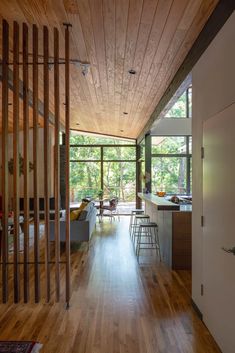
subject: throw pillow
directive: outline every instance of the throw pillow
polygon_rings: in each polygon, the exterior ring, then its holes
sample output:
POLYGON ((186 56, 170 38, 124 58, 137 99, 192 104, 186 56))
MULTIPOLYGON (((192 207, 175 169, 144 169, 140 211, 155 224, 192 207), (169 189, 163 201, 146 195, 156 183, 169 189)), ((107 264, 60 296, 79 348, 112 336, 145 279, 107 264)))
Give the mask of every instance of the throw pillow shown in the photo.
POLYGON ((73 221, 78 219, 79 215, 81 212, 79 209, 75 209, 77 210, 72 210, 70 213, 70 221, 73 221))
POLYGON ((84 200, 79 207, 79 211, 80 209, 82 211, 88 204, 88 202, 84 202, 84 200))

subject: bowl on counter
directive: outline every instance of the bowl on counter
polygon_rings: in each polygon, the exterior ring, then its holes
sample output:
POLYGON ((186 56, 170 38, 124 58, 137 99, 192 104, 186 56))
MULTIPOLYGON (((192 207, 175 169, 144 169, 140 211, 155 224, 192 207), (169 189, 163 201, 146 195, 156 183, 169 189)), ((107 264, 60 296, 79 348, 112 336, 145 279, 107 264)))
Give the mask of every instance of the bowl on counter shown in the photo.
POLYGON ((156 194, 158 197, 164 197, 166 194, 166 192, 164 191, 157 191, 156 194))

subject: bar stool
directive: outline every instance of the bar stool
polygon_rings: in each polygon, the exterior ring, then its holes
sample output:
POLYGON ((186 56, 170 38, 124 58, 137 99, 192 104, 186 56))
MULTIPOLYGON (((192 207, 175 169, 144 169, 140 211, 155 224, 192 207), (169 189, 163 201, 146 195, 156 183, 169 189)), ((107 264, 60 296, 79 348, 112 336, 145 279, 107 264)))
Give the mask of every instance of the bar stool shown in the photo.
POLYGON ((140 209, 135 209, 131 211, 131 215, 130 219, 129 230, 130 236, 132 232, 132 228, 134 223, 134 216, 138 214, 139 216, 139 214, 143 214, 144 212, 144 210, 140 209))
POLYGON ((144 214, 137 214, 134 216, 134 220, 132 228, 131 238, 135 245, 135 240, 138 235, 139 231, 139 224, 144 223, 149 223, 150 221, 150 217, 148 215, 144 214))
POLYGON ((156 252, 159 257, 160 262, 161 260, 161 255, 159 238, 158 233, 158 226, 156 223, 152 222, 144 222, 139 224, 137 240, 136 253, 138 261, 139 261, 139 256, 141 248, 142 249, 151 250, 156 249, 156 252), (145 245, 142 248, 141 245, 145 245))

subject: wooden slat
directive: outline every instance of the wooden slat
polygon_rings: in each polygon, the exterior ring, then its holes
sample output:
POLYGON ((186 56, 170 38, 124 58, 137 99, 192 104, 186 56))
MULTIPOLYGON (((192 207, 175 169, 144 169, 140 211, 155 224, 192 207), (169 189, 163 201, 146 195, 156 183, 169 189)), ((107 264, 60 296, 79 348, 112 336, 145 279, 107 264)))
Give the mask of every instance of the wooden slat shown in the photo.
POLYGON ((71 262, 70 255, 70 66, 69 62, 70 54, 69 29, 68 24, 65 29, 65 138, 66 160, 66 299, 67 307, 69 306, 70 296, 70 266, 71 268, 70 260, 71 262))
POLYGON ((44 25, 43 32, 44 59, 44 209, 45 231, 45 257, 46 279, 46 298, 48 302, 50 299, 50 266, 49 264, 50 256, 49 227, 49 175, 50 171, 49 162, 49 70, 48 66, 49 56, 48 40, 49 42, 48 33, 48 29, 44 25))
POLYGON ((39 221, 38 198, 38 64, 37 66, 38 58, 38 30, 36 25, 33 25, 33 41, 32 45, 33 49, 33 136, 34 134, 33 143, 34 179, 34 259, 35 263, 34 266, 35 298, 35 302, 39 302, 40 298, 40 277, 38 261, 39 261, 39 221))
POLYGON ((19 258, 19 63, 19 27, 18 23, 14 20, 13 29, 13 82, 14 86, 13 91, 13 158, 14 162, 13 173, 13 189, 14 193, 13 200, 14 222, 14 302, 17 303, 20 298, 20 282, 19 264, 18 266, 19 258))
POLYGON ((59 134, 60 114, 59 103, 60 105, 59 74, 59 33, 57 28, 54 28, 54 91, 55 125, 55 136, 54 159, 54 182, 55 204, 55 264, 56 262, 55 269, 56 297, 56 301, 59 301, 60 297, 60 263, 59 265, 60 257, 60 223, 59 219, 60 219, 59 215, 60 209, 60 187, 59 183, 60 179, 59 173, 60 169, 59 160, 59 134))
POLYGON ((28 98, 29 100, 28 91, 29 84, 28 73, 28 64, 27 66, 28 58, 28 26, 23 22, 23 122, 24 136, 23 140, 24 158, 24 302, 27 303, 29 299, 29 268, 28 264, 29 258, 29 109, 28 98))
POLYGON ((2 263, 3 261, 2 270, 2 299, 5 304, 8 299, 8 269, 6 264, 8 261, 8 69, 9 47, 9 26, 7 22, 3 19, 2 26, 3 26, 2 31, 2 118, 2 182, 2 209, 3 213, 2 218, 2 263))

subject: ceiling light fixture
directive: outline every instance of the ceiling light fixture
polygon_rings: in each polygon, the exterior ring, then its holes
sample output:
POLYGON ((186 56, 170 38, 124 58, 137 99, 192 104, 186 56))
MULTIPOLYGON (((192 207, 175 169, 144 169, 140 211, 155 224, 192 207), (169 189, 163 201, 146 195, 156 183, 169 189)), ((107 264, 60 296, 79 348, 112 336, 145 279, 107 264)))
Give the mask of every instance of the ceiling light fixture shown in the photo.
POLYGON ((130 69, 128 72, 133 75, 137 74, 135 73, 137 72, 133 69, 130 69))

